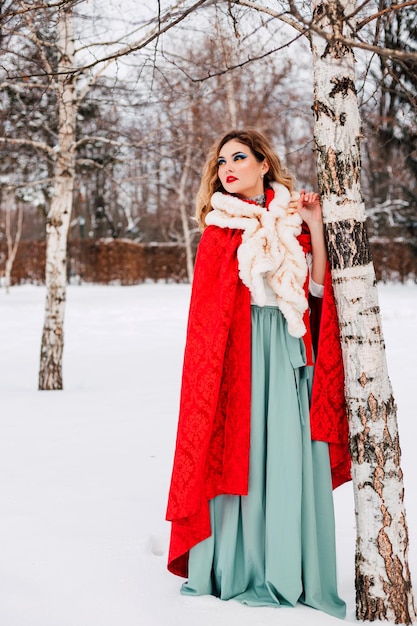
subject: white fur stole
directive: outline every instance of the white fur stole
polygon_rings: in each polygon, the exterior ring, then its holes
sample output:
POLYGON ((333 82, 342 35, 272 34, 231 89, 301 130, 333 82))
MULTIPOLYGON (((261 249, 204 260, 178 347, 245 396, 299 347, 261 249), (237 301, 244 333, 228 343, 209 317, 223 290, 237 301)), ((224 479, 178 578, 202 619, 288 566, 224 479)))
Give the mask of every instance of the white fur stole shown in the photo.
POLYGON ((239 275, 243 283, 249 288, 254 302, 259 306, 266 306, 265 279, 276 295, 277 305, 287 320, 289 333, 296 338, 302 336, 307 332, 302 318, 308 306, 304 290, 304 285, 307 274, 307 264, 304 252, 297 238, 301 231, 302 220, 298 212, 288 213, 290 193, 286 187, 276 182, 271 184, 275 194, 267 209, 255 204, 246 202, 234 196, 217 192, 213 194, 211 201, 213 210, 208 213, 205 219, 207 225, 213 225, 223 228, 242 229, 242 240, 237 253, 239 268, 239 275))

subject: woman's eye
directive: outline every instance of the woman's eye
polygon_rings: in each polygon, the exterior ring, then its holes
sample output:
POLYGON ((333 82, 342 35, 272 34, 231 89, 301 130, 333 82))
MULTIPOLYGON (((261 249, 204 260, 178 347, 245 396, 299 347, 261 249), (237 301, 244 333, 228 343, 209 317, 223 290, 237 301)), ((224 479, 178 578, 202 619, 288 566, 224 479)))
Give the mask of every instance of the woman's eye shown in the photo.
POLYGON ((226 162, 224 158, 219 158, 217 162, 218 167, 219 167, 225 164, 226 162))
POLYGON ((239 153, 234 155, 234 161, 241 160, 247 158, 247 155, 243 153, 239 153))

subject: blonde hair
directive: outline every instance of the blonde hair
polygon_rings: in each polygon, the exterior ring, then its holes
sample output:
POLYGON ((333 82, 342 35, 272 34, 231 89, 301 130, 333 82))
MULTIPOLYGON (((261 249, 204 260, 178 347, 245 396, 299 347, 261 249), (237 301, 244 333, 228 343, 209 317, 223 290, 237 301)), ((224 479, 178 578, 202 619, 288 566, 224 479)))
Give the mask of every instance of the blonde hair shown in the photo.
POLYGON ((287 187, 291 193, 293 189, 294 179, 283 165, 280 159, 273 150, 267 138, 261 133, 253 129, 247 129, 245 130, 233 130, 219 138, 211 148, 208 155, 204 168, 199 190, 196 199, 196 218, 202 231, 206 227, 205 220, 206 215, 212 210, 211 201, 212 194, 218 191, 225 191, 218 177, 218 159, 221 149, 228 141, 235 140, 249 147, 256 159, 260 162, 266 160, 269 166, 269 170, 264 176, 264 186, 269 186, 272 181, 280 183, 287 187))

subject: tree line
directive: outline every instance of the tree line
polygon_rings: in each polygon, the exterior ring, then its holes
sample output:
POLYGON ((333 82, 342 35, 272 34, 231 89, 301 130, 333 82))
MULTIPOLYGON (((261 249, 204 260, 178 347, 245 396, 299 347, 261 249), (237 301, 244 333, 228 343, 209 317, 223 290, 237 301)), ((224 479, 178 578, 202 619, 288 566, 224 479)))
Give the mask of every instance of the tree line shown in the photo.
MULTIPOLYGON (((279 55, 269 55, 242 66, 242 58, 260 56, 261 34, 285 45, 289 34, 267 23, 257 24, 259 37, 249 36, 247 24, 230 38, 230 16, 212 12, 203 28, 185 27, 170 37, 163 49, 143 55, 93 78, 82 75, 82 67, 74 75, 84 93, 77 104, 74 188, 69 232, 71 238, 126 238, 143 242, 155 241, 184 243, 185 213, 192 235, 197 235, 192 220, 195 193, 207 149, 217 135, 231 127, 257 126, 271 136, 282 157, 301 186, 317 187, 313 142, 311 60, 304 41, 295 41, 279 55), (178 195, 181 179, 186 189, 180 199, 178 195)), ((0 202, 0 237, 6 238, 7 213, 17 227, 19 216, 23 212, 22 238, 43 239, 53 194, 55 150, 59 121, 58 92, 51 88, 58 61, 55 9, 18 12, 14 2, 4 7, 2 45, 6 61, 3 67, 0 122, 0 202)), ((362 60, 357 82, 364 137, 362 144, 363 189, 371 237, 415 241, 417 224, 416 63, 380 57, 362 60)), ((414 9, 381 16, 380 37, 383 46, 416 51, 417 37, 414 9)), ((81 5, 74 19, 80 36, 85 19, 81 5)))

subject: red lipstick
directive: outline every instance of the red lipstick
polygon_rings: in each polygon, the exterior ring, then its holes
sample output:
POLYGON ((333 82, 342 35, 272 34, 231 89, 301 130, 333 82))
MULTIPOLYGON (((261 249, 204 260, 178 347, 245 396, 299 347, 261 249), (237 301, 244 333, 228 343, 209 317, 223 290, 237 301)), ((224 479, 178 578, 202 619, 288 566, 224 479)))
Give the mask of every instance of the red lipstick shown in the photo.
POLYGON ((236 177, 232 176, 227 176, 226 181, 226 183, 232 183, 237 180, 239 180, 236 177))

